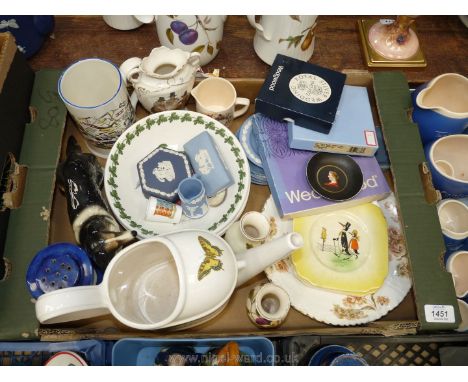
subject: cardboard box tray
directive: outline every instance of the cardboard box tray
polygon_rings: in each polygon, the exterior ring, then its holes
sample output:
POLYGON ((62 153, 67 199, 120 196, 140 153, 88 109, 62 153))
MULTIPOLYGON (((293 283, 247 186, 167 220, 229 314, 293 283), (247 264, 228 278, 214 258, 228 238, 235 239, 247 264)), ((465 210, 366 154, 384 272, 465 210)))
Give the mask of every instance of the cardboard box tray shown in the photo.
MULTIPOLYGON (((365 325, 344 327, 332 326, 311 319, 292 308, 283 326, 273 330, 261 330, 251 323, 246 314, 245 303, 249 291, 256 283, 266 280, 265 274, 260 275, 234 292, 227 306, 220 315, 208 322, 196 327, 179 331, 137 331, 122 325, 110 315, 87 320, 39 327, 35 320, 33 305, 28 301, 31 307, 23 309, 23 315, 21 319, 25 321, 22 330, 17 331, 16 337, 20 338, 40 336, 41 340, 52 341, 61 341, 87 338, 104 339, 116 339, 128 337, 189 337, 194 338, 245 335, 284 336, 303 334, 333 335, 356 334, 382 334, 388 336, 416 333, 418 328, 425 330, 447 330, 455 328, 459 319, 450 275, 442 271, 437 257, 435 260, 438 272, 442 275, 441 289, 442 301, 455 305, 457 322, 450 325, 439 325, 433 326, 422 323, 421 317, 422 307, 417 304, 413 290, 409 293, 399 306, 380 319, 365 325)), ((68 241, 75 242, 67 214, 66 201, 64 195, 55 187, 51 208, 48 243, 68 241)), ((367 87, 372 103, 376 125, 381 127, 374 102, 373 78, 368 72, 348 72, 347 84, 367 87)), ((239 96, 254 100, 263 82, 263 79, 236 79, 231 81, 236 88, 239 96)), ((268 186, 259 186, 252 184, 249 198, 245 212, 253 210, 260 211, 270 194, 268 186)), ((66 128, 61 141, 65 143, 71 133, 76 137, 83 148, 85 148, 83 139, 76 129, 71 118, 67 118, 66 128)), ((255 111, 253 103, 244 117, 235 120, 230 129, 235 132, 247 116, 255 111)), ((407 240, 410 257, 421 238, 421 231, 413 240, 407 240)), ((1 332, 4 321, 0 323, 0 337, 15 338, 14 331, 1 332)), ((137 112, 137 119, 147 116, 147 112, 139 106, 137 112)), ((439 247, 443 247, 442 236, 434 240, 439 247)), ((61 157, 63 158, 65 148, 62 144, 61 157)), ((35 253, 28 253, 29 260, 35 253)), ((389 182, 393 183, 389 172, 389 182)), ((432 211, 436 209, 432 206, 428 206, 432 211)), ((14 321, 8 324, 14 326, 14 321)))
MULTIPOLYGON (((158 331, 150 332, 134 331, 124 326, 110 316, 83 321, 71 324, 63 324, 59 327, 42 327, 39 332, 42 339, 51 340, 61 338, 65 339, 78 338, 89 336, 100 338, 111 339, 131 336, 186 337, 211 337, 254 334, 259 335, 289 335, 301 333, 315 333, 319 334, 383 333, 387 334, 415 332, 417 324, 417 317, 412 293, 408 294, 404 301, 394 310, 380 320, 369 324, 364 327, 334 327, 315 321, 292 308, 283 326, 275 330, 261 330, 251 323, 246 314, 245 303, 249 291, 256 283, 267 280, 263 273, 235 291, 228 305, 220 315, 205 324, 182 331, 158 331)), ((56 191, 52 212, 50 242, 73 241, 73 235, 67 216, 65 199, 62 193, 56 191)), ((255 210, 260 211, 270 194, 268 186, 260 186, 252 184, 249 198, 245 211, 255 210)), ((232 80, 240 97, 246 97, 253 100, 261 87, 263 80, 249 79, 232 80)), ((361 85, 371 86, 371 76, 359 77, 349 76, 349 81, 357 82, 361 85)), ((72 122, 68 121, 63 142, 66 142, 68 135, 72 133, 83 143, 81 136, 77 134, 72 122)), ((230 129, 235 132, 247 116, 255 111, 253 103, 247 114, 241 118, 235 120, 230 129)), ((147 112, 139 107, 137 111, 137 119, 147 116, 147 112)))

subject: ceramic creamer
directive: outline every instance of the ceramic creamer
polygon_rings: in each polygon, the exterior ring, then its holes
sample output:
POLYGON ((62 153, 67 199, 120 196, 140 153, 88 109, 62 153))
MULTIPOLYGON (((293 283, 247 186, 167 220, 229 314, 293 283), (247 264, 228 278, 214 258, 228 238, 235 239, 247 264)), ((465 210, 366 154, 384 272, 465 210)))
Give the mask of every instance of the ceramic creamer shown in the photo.
POLYGON ((191 92, 196 102, 196 108, 197 112, 204 114, 223 123, 225 126, 229 126, 234 119, 239 117, 246 113, 250 104, 250 100, 242 97, 237 97, 237 92, 231 82, 223 78, 215 77, 210 77, 200 82, 191 92))
POLYGON ((170 49, 163 46, 152 50, 149 56, 142 59, 135 57, 126 60, 120 67, 123 76, 134 88, 139 101, 148 112, 153 113, 169 110, 179 109, 185 106, 188 99, 195 80, 195 74, 199 68, 200 60, 200 54, 197 52, 186 52, 180 49, 170 49))
POLYGON ((455 199, 445 199, 439 203, 437 207, 439 219, 446 247, 450 251, 456 251, 463 248, 468 250, 468 206, 460 201, 455 199))
POLYGON ((468 196, 468 162, 466 159, 466 153, 468 153, 468 135, 464 134, 457 134, 453 135, 445 136, 425 147, 425 153, 432 176, 432 181, 435 189, 440 191, 443 198, 460 198, 468 196))
POLYGON ((426 145, 436 140, 441 137, 453 134, 459 134, 468 133, 468 78, 460 74, 454 73, 447 73, 436 77, 428 83, 421 86, 412 93, 413 109, 412 117, 414 122, 418 124, 421 137, 423 144, 426 145))

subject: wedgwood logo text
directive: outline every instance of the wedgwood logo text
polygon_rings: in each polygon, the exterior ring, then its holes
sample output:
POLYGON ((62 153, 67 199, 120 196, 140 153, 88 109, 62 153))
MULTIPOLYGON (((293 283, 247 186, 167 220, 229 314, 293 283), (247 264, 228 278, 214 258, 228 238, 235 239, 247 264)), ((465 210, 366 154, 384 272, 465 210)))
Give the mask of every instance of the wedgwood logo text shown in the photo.
POLYGON ((274 75, 273 74, 273 79, 269 87, 270 92, 271 91, 274 91, 276 84, 280 76, 282 71, 284 68, 281 64, 277 69, 274 75))
MULTIPOLYGON (((312 199, 319 199, 321 198, 318 194, 313 191, 292 190, 284 193, 291 204, 298 203, 302 201, 308 201, 312 199)), ((364 182, 361 190, 368 188, 375 188, 379 186, 377 179, 377 175, 373 175, 364 182)))

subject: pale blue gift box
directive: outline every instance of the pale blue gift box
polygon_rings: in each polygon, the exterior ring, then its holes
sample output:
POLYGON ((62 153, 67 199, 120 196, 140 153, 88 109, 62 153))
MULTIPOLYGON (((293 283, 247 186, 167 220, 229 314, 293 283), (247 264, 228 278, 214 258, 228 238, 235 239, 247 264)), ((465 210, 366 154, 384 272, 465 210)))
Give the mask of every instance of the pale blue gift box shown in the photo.
POLYGON ((208 197, 212 197, 221 191, 232 185, 234 181, 231 174, 227 168, 211 136, 208 132, 202 132, 193 138, 184 145, 184 150, 189 159, 193 169, 203 183, 208 197))
POLYGON ((290 122, 288 125, 288 135, 289 145, 292 149, 345 154, 364 156, 373 156, 379 148, 367 90, 365 87, 353 86, 345 85, 341 97, 335 119, 329 134, 325 134, 302 127, 290 122))

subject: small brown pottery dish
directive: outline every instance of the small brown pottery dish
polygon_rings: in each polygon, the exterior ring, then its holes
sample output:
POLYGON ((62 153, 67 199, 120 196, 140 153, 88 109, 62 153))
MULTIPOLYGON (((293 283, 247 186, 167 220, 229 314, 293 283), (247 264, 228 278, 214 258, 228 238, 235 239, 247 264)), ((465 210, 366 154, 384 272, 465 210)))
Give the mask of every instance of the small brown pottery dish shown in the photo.
POLYGON ((342 201, 350 199, 357 195, 361 189, 363 184, 363 175, 361 169, 357 163, 348 155, 334 154, 323 152, 314 155, 308 162, 306 170, 306 176, 311 187, 316 193, 325 198, 336 201, 342 201))

